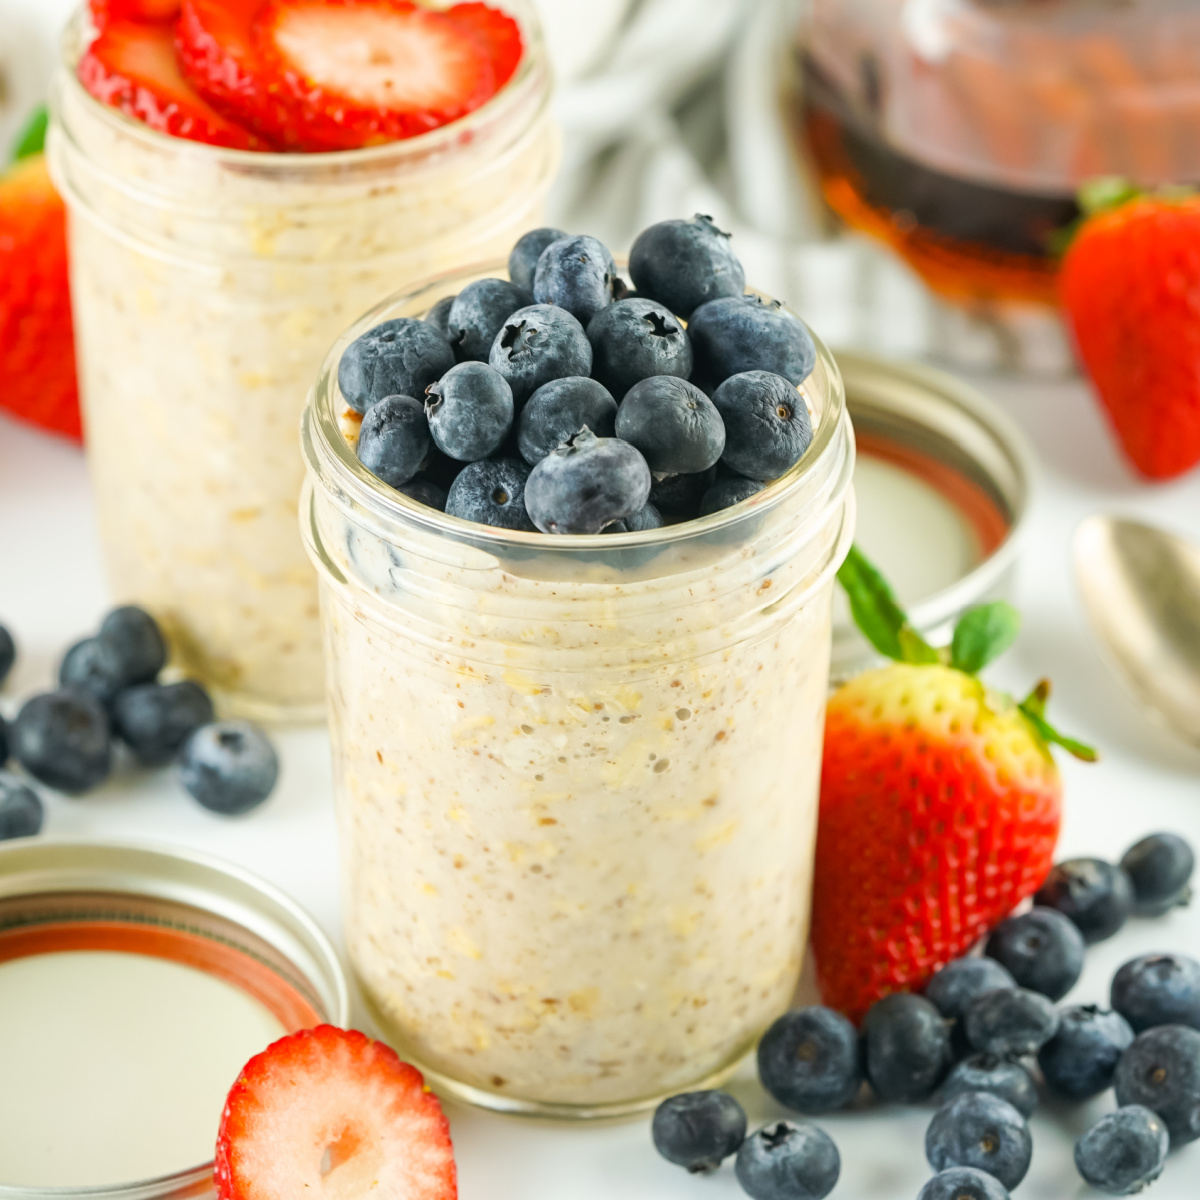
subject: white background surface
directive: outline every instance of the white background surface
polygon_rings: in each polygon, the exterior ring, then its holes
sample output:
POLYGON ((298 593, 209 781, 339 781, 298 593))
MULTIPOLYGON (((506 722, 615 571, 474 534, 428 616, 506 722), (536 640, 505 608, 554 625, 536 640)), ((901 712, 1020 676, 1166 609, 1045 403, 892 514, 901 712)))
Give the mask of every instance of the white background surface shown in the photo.
MULTIPOLYGON (((1076 522, 1093 511, 1117 511, 1146 517, 1200 540, 1200 475, 1155 488, 1134 482, 1117 458, 1097 411, 1081 384, 984 383, 1041 448, 1043 477, 1019 584, 1027 625, 1015 649, 990 673, 991 680, 1019 691, 1045 673, 1057 684, 1050 712, 1063 729, 1101 746, 1105 761, 1095 767, 1065 760, 1066 816, 1061 853, 1117 856, 1138 837, 1155 829, 1178 830, 1200 847, 1200 756, 1151 725, 1108 672, 1087 629, 1070 579, 1068 545, 1076 522)), ((278 791, 263 808, 243 820, 222 820, 193 805, 167 772, 139 774, 122 768, 102 790, 76 800, 49 794, 46 837, 150 840, 206 850, 249 867, 297 897, 338 938, 338 882, 327 743, 324 732, 296 730, 279 735, 284 767, 278 791)), ((0 618, 20 641, 21 657, 0 706, 10 716, 21 696, 48 686, 65 645, 95 628, 106 604, 85 467, 78 449, 0 419, 0 618)), ((451 1107, 462 1200, 723 1200, 741 1195, 729 1166, 712 1179, 693 1178, 656 1158, 644 1121, 585 1128, 528 1123, 451 1107)), ((821 1120, 842 1149, 843 1175, 834 1197, 846 1200, 912 1200, 928 1173, 920 1147, 931 1110, 917 1107, 876 1109, 821 1120)), ((1016 1200, 1069 1200, 1090 1195, 1071 1164, 1071 1140, 1112 1103, 1111 1092, 1081 1111, 1044 1104, 1034 1123, 1034 1164, 1016 1200)), ((1071 1001, 1103 1002, 1112 971, 1129 956, 1158 948, 1200 952, 1200 907, 1153 922, 1134 922, 1114 939, 1090 952, 1087 970, 1071 1001)), ((1172 1156, 1163 1179, 1150 1194, 1158 1200, 1194 1200, 1200 1169, 1200 1143, 1172 1156)), ((733 1086, 755 1123, 778 1115, 746 1069, 733 1086)))

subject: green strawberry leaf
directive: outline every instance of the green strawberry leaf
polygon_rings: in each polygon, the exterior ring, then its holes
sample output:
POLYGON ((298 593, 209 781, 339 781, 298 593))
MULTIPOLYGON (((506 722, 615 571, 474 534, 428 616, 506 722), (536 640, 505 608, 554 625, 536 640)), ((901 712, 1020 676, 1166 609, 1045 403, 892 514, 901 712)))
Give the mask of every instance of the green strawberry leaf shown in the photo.
POLYGON ((1128 180, 1118 176, 1107 176, 1087 180, 1078 189, 1076 199, 1079 208, 1085 216, 1111 211, 1142 195, 1142 191, 1128 180))
POLYGON ((888 658, 909 663, 940 662, 938 654, 909 623, 907 615, 901 607, 883 576, 856 546, 852 545, 846 560, 838 573, 838 579, 847 594, 855 623, 874 648, 888 658))
POLYGON ((1046 702, 1050 693, 1050 684, 1048 680, 1041 680, 1032 692, 1018 707, 1044 742, 1048 745, 1058 745, 1077 758, 1086 762, 1096 762, 1100 755, 1095 749, 1079 741, 1060 734, 1045 718, 1044 714, 1046 702))
POLYGON ((1008 602, 998 601, 970 609, 960 618, 954 630, 949 665, 968 674, 975 674, 1009 648, 1017 637, 1021 622, 1020 614, 1008 602))
POLYGON ((43 152, 48 122, 47 110, 43 105, 34 112, 19 136, 12 155, 12 162, 17 162, 43 152))

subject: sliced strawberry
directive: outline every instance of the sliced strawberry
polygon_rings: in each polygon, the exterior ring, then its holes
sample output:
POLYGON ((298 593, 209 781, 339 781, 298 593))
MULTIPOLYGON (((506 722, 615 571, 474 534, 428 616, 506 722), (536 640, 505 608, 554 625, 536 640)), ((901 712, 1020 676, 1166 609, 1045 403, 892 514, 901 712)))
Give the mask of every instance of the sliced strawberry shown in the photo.
POLYGON ((113 21, 133 20, 148 23, 166 24, 175 20, 180 11, 180 0, 88 0, 89 15, 96 29, 102 31, 113 21))
POLYGON ((487 52, 493 67, 496 89, 501 88, 513 75, 523 55, 523 44, 519 26, 515 20, 506 14, 483 3, 473 2, 454 5, 445 11, 445 16, 461 29, 475 37, 487 52))
POLYGON ((113 20, 86 50, 79 63, 78 74, 85 89, 97 99, 170 136, 237 149, 271 149, 269 145, 244 128, 225 118, 192 89, 181 73, 175 55, 173 31, 170 26, 113 20))
POLYGON ((436 1098, 425 1089, 422 1076, 387 1047, 359 1033, 325 1025, 286 1036, 249 1061, 229 1094, 218 1133, 215 1180, 219 1200, 297 1200, 301 1197, 370 1196, 374 1200, 454 1200, 457 1194, 456 1171, 447 1121, 436 1098))

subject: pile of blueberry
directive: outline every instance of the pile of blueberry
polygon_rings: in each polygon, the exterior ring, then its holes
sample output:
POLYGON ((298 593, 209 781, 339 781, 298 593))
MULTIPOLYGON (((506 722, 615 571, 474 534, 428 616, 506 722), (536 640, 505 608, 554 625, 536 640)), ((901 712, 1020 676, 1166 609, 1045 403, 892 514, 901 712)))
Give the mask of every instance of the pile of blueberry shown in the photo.
MULTIPOLYGON (((4 769, 10 756, 37 782, 74 796, 97 788, 111 773, 118 744, 123 744, 139 764, 153 768, 176 762, 184 788, 204 807, 222 814, 241 814, 259 805, 274 788, 279 768, 274 748, 261 730, 246 721, 215 721, 212 702, 204 688, 194 681, 159 682, 167 658, 166 643, 154 618, 136 606, 124 606, 107 613, 97 634, 73 644, 61 661, 58 690, 37 694, 25 702, 9 724, 0 716, 0 840, 38 834, 45 816, 40 796, 26 780, 4 769)), ((11 633, 0 625, 0 687, 17 657, 11 633)))
POLYGON ((711 219, 669 220, 643 230, 632 247, 629 269, 635 292, 619 278, 610 251, 595 238, 544 228, 526 233, 511 251, 508 279, 484 278, 439 301, 423 319, 389 319, 356 339, 339 359, 338 382, 343 398, 362 418, 356 450, 360 462, 379 479, 422 504, 464 519, 508 529, 560 534, 642 531, 710 513, 747 499, 794 465, 812 442, 811 416, 797 388, 815 368, 816 348, 805 326, 778 305, 744 293, 744 270, 711 219))
MULTIPOLYGON (((933 977, 922 995, 896 992, 875 1003, 858 1031, 842 1014, 821 1005, 793 1010, 776 1021, 758 1044, 757 1063, 761 1084, 779 1104, 802 1114, 830 1113, 854 1103, 865 1083, 881 1102, 918 1103, 933 1099, 939 1106, 927 1129, 924 1151, 935 1173, 917 1200, 1004 1200, 1026 1175, 1034 1149, 1027 1121, 1039 1099, 1029 1060, 1035 1060, 1046 1089, 1076 1103, 1114 1087, 1118 1106, 1077 1140, 1074 1160, 1084 1181, 1112 1195, 1131 1195, 1159 1178, 1169 1149, 1200 1138, 1200 962, 1179 954, 1149 954, 1124 963, 1111 981, 1110 1010, 1091 1005, 1056 1007, 1082 973, 1085 945, 1112 936, 1132 914, 1155 916, 1189 900, 1194 858, 1190 845, 1174 834, 1154 834, 1133 845, 1118 865, 1091 858, 1058 863, 1035 898, 1035 908, 1001 922, 987 938, 983 954, 950 962, 933 977)), ((746 1115, 734 1097, 716 1090, 681 1094, 662 1102, 651 1125, 655 1146, 664 1157, 695 1172, 709 1172, 734 1153, 736 1177, 753 1200, 822 1200, 837 1183, 841 1160, 831 1137, 812 1124, 777 1120, 748 1137, 746 1115)))

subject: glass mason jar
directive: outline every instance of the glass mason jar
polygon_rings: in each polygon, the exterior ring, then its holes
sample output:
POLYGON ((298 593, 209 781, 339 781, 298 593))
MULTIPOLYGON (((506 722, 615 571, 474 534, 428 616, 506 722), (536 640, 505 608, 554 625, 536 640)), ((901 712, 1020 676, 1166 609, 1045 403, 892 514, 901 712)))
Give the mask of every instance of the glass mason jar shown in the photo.
POLYGON ((558 134, 549 112, 550 72, 532 7, 525 0, 507 5, 522 24, 527 49, 517 73, 493 100, 463 120, 413 139, 354 151, 304 155, 233 151, 162 135, 91 98, 77 81, 75 65, 84 43, 84 23, 78 15, 67 32, 53 96, 49 154, 56 184, 68 203, 73 304, 86 437, 108 574, 115 598, 142 602, 163 620, 177 662, 211 686, 227 709, 267 719, 319 717, 323 682, 315 579, 297 533, 297 503, 304 472, 294 435, 311 381, 329 344, 351 320, 380 298, 431 274, 505 252, 524 229, 539 224, 542 201, 558 161, 558 134))
POLYGON ((853 441, 837 367, 824 348, 802 392, 814 416, 815 440, 800 464, 747 503, 693 522, 641 533, 555 538, 476 525, 419 505, 374 478, 357 461, 335 367, 347 342, 384 319, 424 314, 436 300, 490 271, 444 278, 377 307, 342 336, 326 359, 305 416, 302 439, 309 474, 301 525, 320 580, 348 953, 370 1010, 391 1043, 447 1092, 489 1108, 561 1116, 615 1116, 724 1077, 789 1002, 799 975, 806 937, 831 633, 831 585, 851 537, 853 441))

